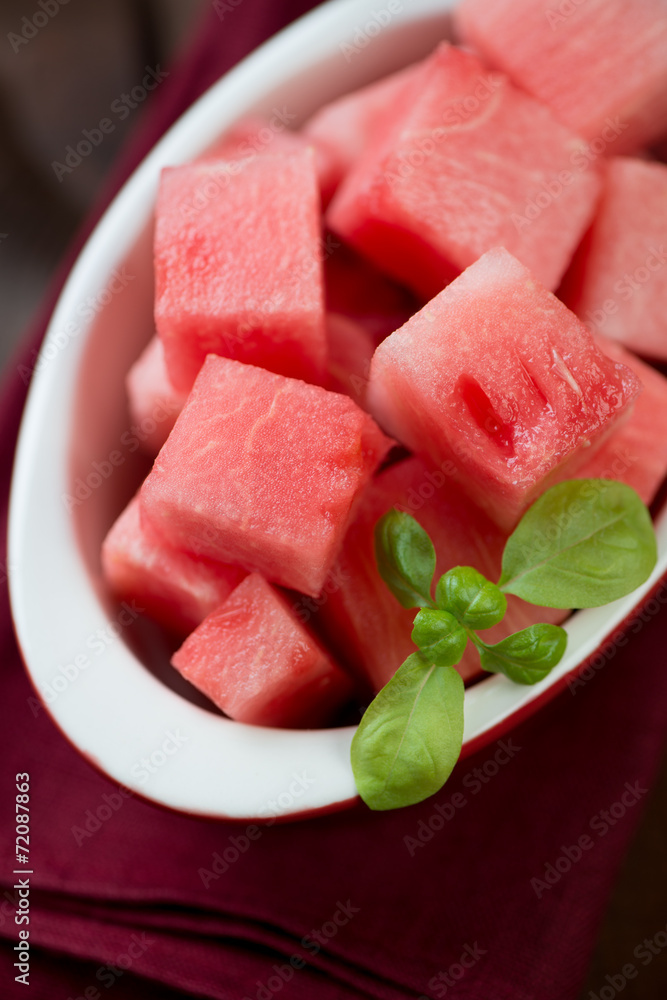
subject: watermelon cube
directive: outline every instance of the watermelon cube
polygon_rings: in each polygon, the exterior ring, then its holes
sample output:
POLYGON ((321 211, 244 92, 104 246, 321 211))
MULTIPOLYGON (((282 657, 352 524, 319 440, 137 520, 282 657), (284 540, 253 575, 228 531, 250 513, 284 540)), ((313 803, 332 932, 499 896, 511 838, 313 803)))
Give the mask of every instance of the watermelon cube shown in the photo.
POLYGON ((461 487, 503 528, 512 528, 525 510, 553 481, 573 475, 591 449, 610 431, 640 390, 640 382, 629 369, 608 359, 596 346, 589 331, 556 297, 543 288, 523 265, 502 248, 488 252, 378 347, 374 356, 366 399, 370 411, 384 428, 409 448, 430 458, 438 465, 449 460, 457 465, 461 487))
POLYGON ((175 389, 170 380, 166 368, 162 343, 158 337, 154 336, 126 376, 126 387, 131 418, 135 424, 139 426, 142 432, 139 436, 143 449, 154 458, 158 453, 173 427, 177 417, 184 406, 187 394, 175 389))
POLYGON ((233 592, 222 605, 205 619, 173 656, 172 663, 187 680, 191 682, 231 718, 256 725, 292 727, 317 726, 329 721, 354 690, 352 681, 331 659, 312 636, 295 618, 281 594, 258 574, 250 574, 233 592))
POLYGON ((364 327, 348 317, 335 313, 329 313, 327 317, 327 334, 329 353, 329 377, 327 388, 333 391, 344 393, 349 396, 360 406, 364 406, 365 391, 369 376, 371 363, 375 347, 374 339, 364 327))
POLYGON ((102 566, 105 577, 111 589, 120 600, 135 600, 146 614, 172 631, 186 635, 225 600, 246 574, 239 567, 215 563, 196 555, 173 549, 164 540, 140 514, 139 499, 137 495, 121 514, 108 533, 102 546, 102 566))
POLYGON ((163 170, 158 200, 155 241, 156 297, 155 316, 170 379, 177 390, 188 392, 207 353, 222 354, 298 378, 319 382, 325 378, 326 350, 320 228, 320 200, 311 148, 224 162, 194 164, 163 170))
POLYGON ((455 10, 456 26, 464 41, 475 47, 490 64, 508 73, 515 83, 548 105, 562 122, 591 142, 591 150, 595 155, 609 148, 616 154, 635 151, 667 131, 667 6, 663 0, 577 0, 559 5, 549 0, 462 0, 455 10))
POLYGON ((141 490, 142 509, 156 528, 173 546, 264 574, 268 579, 314 596, 321 591, 361 492, 393 443, 381 433, 374 421, 347 396, 232 360, 209 354, 187 402, 141 490))
POLYGON ((599 336, 596 340, 601 350, 614 361, 632 370, 642 383, 643 388, 628 419, 621 422, 577 473, 578 478, 609 478, 621 480, 636 490, 645 504, 649 505, 654 499, 667 474, 667 379, 659 372, 613 341, 599 336))
POLYGON ((305 148, 312 148, 314 152, 316 173, 323 202, 329 201, 338 183, 339 167, 336 159, 328 144, 320 142, 317 137, 291 131, 286 123, 295 116, 277 110, 271 117, 251 116, 242 120, 232 127, 201 156, 197 158, 197 163, 212 162, 219 160, 237 160, 269 153, 301 151, 305 148))
POLYGON ((443 43, 422 70, 418 95, 405 114, 397 115, 394 128, 360 160, 336 193, 326 216, 330 227, 386 272, 429 299, 488 249, 502 245, 524 263, 547 288, 556 288, 593 213, 600 182, 595 170, 575 172, 571 159, 584 150, 584 142, 557 121, 550 110, 514 87, 503 75, 492 73, 473 55, 443 43))
POLYGON ((368 148, 392 126, 398 109, 410 94, 410 88, 417 86, 422 63, 417 63, 343 96, 321 107, 303 126, 303 134, 316 144, 317 148, 328 151, 334 190, 368 148))
MULTIPOLYGON (((339 656, 377 691, 387 682, 406 657, 416 650, 411 639, 415 610, 402 608, 379 575, 374 554, 374 529, 378 520, 393 507, 404 510, 416 518, 432 538, 437 553, 437 576, 458 565, 472 565, 493 581, 499 579, 502 553, 507 536, 455 486, 456 469, 450 462, 436 470, 413 457, 392 466, 375 477, 347 534, 326 590, 328 596, 318 612, 317 623, 339 656)), ((567 612, 534 607, 510 595, 506 617, 501 624, 483 633, 487 642, 496 642, 513 632, 540 621, 558 623, 567 616, 567 612)), ((457 668, 465 680, 481 674, 479 656, 470 646, 457 668)))
POLYGON ((331 252, 324 260, 325 297, 327 312, 345 315, 365 328, 377 344, 404 323, 416 311, 420 304, 411 292, 392 281, 330 233, 326 238, 331 247, 331 252))
POLYGON ((619 157, 608 160, 602 198, 592 225, 579 250, 559 294, 565 303, 593 330, 620 341, 635 351, 658 358, 667 359, 667 166, 638 159, 619 157))

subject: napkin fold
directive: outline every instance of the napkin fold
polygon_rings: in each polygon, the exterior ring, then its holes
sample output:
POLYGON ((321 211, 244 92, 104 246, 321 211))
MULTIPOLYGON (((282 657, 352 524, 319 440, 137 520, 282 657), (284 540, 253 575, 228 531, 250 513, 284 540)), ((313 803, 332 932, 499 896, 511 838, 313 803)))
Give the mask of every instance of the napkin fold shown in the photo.
MULTIPOLYGON (((0 734, 6 804, 1 811, 0 927, 3 997, 70 998, 115 995, 130 998, 196 996, 235 1000, 265 1000, 282 994, 298 1000, 353 998, 454 997, 481 1000, 568 1000, 577 996, 613 880, 639 820, 657 770, 667 728, 666 618, 663 592, 630 627, 627 645, 611 645, 589 672, 529 720, 459 765, 439 795, 411 809, 374 814, 361 805, 335 815, 275 826, 211 822, 165 811, 115 786, 78 755, 36 700, 15 646, 5 582, 0 599, 0 680, 5 719, 0 734), (13 775, 30 773, 30 991, 14 981, 18 928, 15 922, 13 775)), ((197 41, 157 94, 137 139, 119 167, 109 191, 118 186, 163 131, 218 76, 270 34, 311 6, 307 3, 255 0, 234 6, 221 19, 212 7, 197 41)), ((18 372, 43 334, 57 287, 45 305, 44 317, 8 371, 0 401, 1 514, 5 523, 12 455, 26 388, 18 372)))

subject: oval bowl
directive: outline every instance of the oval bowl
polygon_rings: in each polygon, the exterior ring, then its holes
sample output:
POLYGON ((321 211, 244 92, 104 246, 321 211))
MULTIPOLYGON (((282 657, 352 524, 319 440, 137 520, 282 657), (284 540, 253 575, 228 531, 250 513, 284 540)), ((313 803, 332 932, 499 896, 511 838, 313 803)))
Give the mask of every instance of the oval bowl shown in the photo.
MULTIPOLYGON (((159 634, 143 624, 132 607, 117 608, 104 591, 99 556, 102 537, 147 470, 137 445, 141 430, 128 425, 123 376, 153 333, 152 214, 161 167, 182 163, 204 151, 228 127, 248 113, 286 111, 297 126, 323 103, 426 55, 448 32, 448 0, 416 0, 388 5, 389 21, 377 29, 377 0, 330 0, 274 37, 213 86, 171 129, 138 168, 104 215, 74 266, 53 315, 36 369, 21 429, 12 487, 9 533, 10 592, 16 632, 36 695, 31 704, 35 713, 45 707, 69 741, 113 781, 154 802, 190 814, 229 819, 290 819, 341 808, 357 799, 348 755, 354 727, 303 732, 246 726, 209 711, 171 667, 159 634)), ((576 614, 567 624, 568 654, 547 679, 533 687, 516 686, 501 676, 489 677, 467 690, 464 755, 505 732, 555 693, 602 648, 657 585, 667 569, 667 522, 664 511, 656 520, 660 561, 643 588, 609 606, 576 614)))

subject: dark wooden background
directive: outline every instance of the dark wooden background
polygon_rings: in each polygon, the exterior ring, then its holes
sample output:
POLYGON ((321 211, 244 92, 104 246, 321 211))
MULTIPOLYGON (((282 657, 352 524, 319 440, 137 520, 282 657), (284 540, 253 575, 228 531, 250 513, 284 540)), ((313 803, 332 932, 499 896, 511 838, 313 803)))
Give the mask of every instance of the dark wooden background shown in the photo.
MULTIPOLYGON (((111 165, 133 127, 140 127, 141 107, 131 111, 122 123, 115 117, 115 128, 73 173, 58 180, 51 163, 63 160, 66 147, 82 139, 82 130, 94 128, 107 113, 111 102, 140 82, 145 66, 169 66, 174 53, 184 44, 209 0, 70 0, 26 44, 11 42, 10 33, 19 34, 39 8, 36 0, 1 0, 0 11, 0 344, 0 365, 5 365, 15 343, 26 328, 74 232, 103 185, 111 165)), ((617 880, 581 1000, 610 996, 606 975, 616 975, 625 963, 633 961, 634 948, 667 926, 667 766, 663 766, 662 776, 646 806, 642 826, 617 880)), ((667 996, 667 949, 621 991, 623 999, 664 1000, 667 996)))

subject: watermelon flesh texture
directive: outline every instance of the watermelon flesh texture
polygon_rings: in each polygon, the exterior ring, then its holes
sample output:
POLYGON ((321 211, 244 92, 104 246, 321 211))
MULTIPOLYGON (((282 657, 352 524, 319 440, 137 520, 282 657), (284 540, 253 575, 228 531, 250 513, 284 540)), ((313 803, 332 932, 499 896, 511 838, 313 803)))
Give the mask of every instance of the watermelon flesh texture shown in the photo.
POLYGON ((303 126, 302 133, 319 148, 328 152, 334 190, 364 153, 392 126, 396 113, 396 105, 402 101, 407 88, 412 87, 419 75, 422 65, 418 63, 407 67, 325 105, 316 112, 303 126))
POLYGON ((326 353, 320 224, 321 212, 312 149, 270 154, 241 160, 189 165, 163 170, 158 198, 155 243, 156 300, 155 316, 170 379, 177 390, 188 392, 208 352, 231 357, 288 375, 320 383, 325 379, 326 353))
POLYGON ((591 152, 633 153, 667 131, 667 4, 662 0, 588 0, 567 4, 567 10, 550 0, 462 0, 455 9, 455 24, 462 39, 479 51, 490 64, 508 73, 515 83, 548 105, 562 122, 591 142, 591 152))
POLYGON ((557 287, 575 249, 592 216, 601 183, 595 169, 577 173, 571 160, 585 150, 583 141, 555 120, 550 110, 514 87, 503 75, 491 73, 475 56, 443 43, 423 67, 418 94, 405 114, 396 118, 394 128, 361 159, 338 190, 327 212, 327 225, 385 272, 429 299, 491 247, 506 246, 549 290, 557 287))
POLYGON ((642 391, 636 400, 629 418, 621 423, 578 471, 576 478, 610 478, 620 480, 635 489, 645 504, 650 506, 667 474, 667 379, 658 371, 615 342, 598 336, 596 340, 601 350, 614 361, 631 369, 642 383, 642 391))
POLYGON ((188 638, 172 658, 172 665, 232 719, 257 725, 291 727, 318 726, 330 721, 335 713, 353 693, 353 682, 333 661, 312 636, 294 617, 281 594, 258 574, 250 574, 233 592, 222 605, 212 612, 188 638))
POLYGON ((602 197, 593 222, 577 253, 558 295, 593 331, 622 342, 632 350, 667 361, 667 166, 633 158, 620 157, 610 159, 607 164, 602 197))
POLYGON ((374 355, 366 398, 369 409, 383 428, 407 447, 440 465, 447 460, 457 464, 460 487, 502 527, 511 530, 527 507, 554 481, 570 477, 628 409, 641 387, 634 373, 600 353, 586 327, 553 295, 541 286, 526 268, 501 247, 486 254, 379 346, 374 355))
MULTIPOLYGON (((502 553, 507 536, 456 487, 454 466, 445 466, 446 471, 432 468, 413 456, 387 469, 375 477, 346 536, 341 553, 331 574, 331 583, 316 620, 333 649, 376 691, 386 684, 398 667, 415 649, 411 634, 417 609, 404 609, 390 592, 377 570, 374 551, 374 528, 379 519, 394 506, 404 510, 416 518, 432 538, 437 554, 436 581, 442 573, 458 565, 473 566, 494 582, 500 575, 502 553)), ((538 622, 560 623, 569 612, 534 607, 510 595, 506 617, 501 624, 481 634, 486 642, 496 642, 513 632, 538 622)), ((477 652, 470 644, 457 668, 466 681, 482 673, 477 652)))
POLYGON ((327 312, 344 315, 364 327, 377 344, 405 323, 421 304, 410 291, 392 281, 332 234, 326 234, 324 245, 331 248, 324 261, 325 297, 327 312))
POLYGON ((280 152, 292 152, 312 148, 314 153, 316 174, 323 203, 329 202, 339 181, 339 165, 328 144, 320 141, 317 137, 291 131, 287 124, 293 117, 284 107, 269 117, 253 116, 245 118, 233 126, 202 155, 197 158, 197 163, 236 160, 280 152))
POLYGON ((165 364, 162 343, 158 337, 154 336, 128 373, 126 379, 126 388, 131 419, 141 432, 138 436, 144 450, 154 458, 166 440, 187 398, 187 394, 176 390, 170 380, 165 364))
POLYGON ((185 635, 192 631, 201 621, 223 602, 246 575, 239 567, 221 564, 170 547, 142 516, 137 495, 120 515, 105 538, 102 549, 102 568, 109 586, 119 600, 135 600, 147 615, 171 631, 185 635))
POLYGON ((142 510, 158 530, 174 547, 193 552, 193 547, 208 558, 262 573, 270 580, 316 597, 321 591, 357 502, 368 480, 393 444, 379 429, 373 420, 346 396, 212 354, 204 364, 186 404, 141 490, 142 510))
POLYGON ((329 352, 329 379, 327 385, 328 390, 344 393, 356 402, 359 406, 364 407, 365 392, 369 377, 371 363, 375 348, 375 342, 370 333, 361 325, 348 317, 335 313, 329 313, 327 317, 327 336, 329 352))

